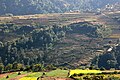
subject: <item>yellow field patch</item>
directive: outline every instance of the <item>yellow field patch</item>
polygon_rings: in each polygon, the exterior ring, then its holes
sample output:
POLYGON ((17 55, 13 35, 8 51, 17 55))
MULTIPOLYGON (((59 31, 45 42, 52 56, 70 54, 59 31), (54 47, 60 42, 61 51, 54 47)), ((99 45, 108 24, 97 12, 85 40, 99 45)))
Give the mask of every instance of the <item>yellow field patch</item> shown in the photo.
POLYGON ((37 77, 24 77, 20 79, 18 80, 37 80, 37 77))
POLYGON ((103 73, 99 70, 81 70, 77 69, 75 70, 70 70, 69 75, 70 73, 69 77, 70 76, 74 74, 90 74, 94 73, 92 74, 103 73))

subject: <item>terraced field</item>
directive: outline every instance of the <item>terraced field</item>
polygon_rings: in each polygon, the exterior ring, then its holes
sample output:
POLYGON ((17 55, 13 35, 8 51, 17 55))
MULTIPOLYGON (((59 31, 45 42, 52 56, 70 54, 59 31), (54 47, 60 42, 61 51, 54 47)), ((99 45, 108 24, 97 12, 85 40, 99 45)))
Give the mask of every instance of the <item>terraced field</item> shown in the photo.
POLYGON ((56 24, 57 25, 62 25, 60 26, 64 25, 68 25, 72 23, 75 23, 87 21, 95 21, 96 19, 95 15, 91 13, 55 13, 53 14, 42 14, 28 15, 20 16, 6 17, 0 17, 0 23, 3 23, 8 22, 13 23, 17 25, 31 25, 37 23, 41 24, 42 25, 52 25, 56 24))

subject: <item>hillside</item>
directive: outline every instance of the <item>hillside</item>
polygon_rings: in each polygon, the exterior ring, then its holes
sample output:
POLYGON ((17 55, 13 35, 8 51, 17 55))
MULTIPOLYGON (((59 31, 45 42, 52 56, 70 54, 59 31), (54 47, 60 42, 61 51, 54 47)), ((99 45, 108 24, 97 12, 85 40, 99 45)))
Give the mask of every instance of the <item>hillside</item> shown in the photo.
POLYGON ((119 64, 120 66, 119 58, 120 60, 119 54, 120 56, 120 25, 119 27, 120 23, 119 24, 120 20, 119 22, 120 16, 120 12, 119 11, 115 12, 106 13, 103 18, 102 16, 99 20, 101 23, 101 21, 105 23, 103 24, 105 24, 110 27, 111 27, 112 31, 112 34, 106 39, 105 39, 108 43, 106 44, 105 42, 104 49, 105 49, 107 50, 103 53, 105 54, 99 55, 94 59, 93 58, 93 63, 99 67, 103 67, 107 69, 111 69, 112 68, 116 69, 120 69, 119 64))
POLYGON ((37 64, 38 63, 48 65, 48 64, 52 64, 57 67, 64 66, 69 68, 73 68, 77 67, 81 65, 87 65, 91 63, 91 59, 92 59, 96 56, 95 52, 100 48, 102 48, 103 44, 103 38, 105 38, 111 34, 111 30, 109 27, 105 27, 105 25, 95 24, 91 23, 97 21, 97 15, 89 13, 64 13, 62 14, 48 14, 28 15, 22 16, 4 17, 0 17, 1 21, 0 28, 0 41, 1 39, 0 46, 0 53, 1 59, 0 61, 5 65, 16 62, 21 63, 25 65, 37 64))
POLYGON ((9 0, 11 1, 5 0, 1 0, 0 3, 0 15, 10 14, 17 15, 32 14, 48 13, 55 13, 66 12, 78 10, 83 11, 89 11, 96 10, 98 8, 102 8, 106 6, 108 4, 113 4, 117 2, 120 2, 119 0, 104 0, 106 1, 102 0, 9 0))
MULTIPOLYGON (((81 66, 86 66, 86 67, 90 66, 92 61, 96 56, 103 55, 104 52, 105 54, 108 48, 109 50, 109 47, 104 47, 112 41, 112 44, 115 45, 117 44, 117 40, 120 38, 119 25, 119 11, 117 12, 105 12, 100 14, 92 13, 64 13, 44 14, 27 15, 19 16, 10 16, 6 17, 1 16, 0 19, 0 53, 1 59, 0 57, 0 62, 6 66, 10 63, 12 64, 16 62, 26 65, 37 64, 47 65, 52 64, 57 67, 61 67, 75 68, 81 66)), ((101 67, 98 63, 97 66, 101 67)))

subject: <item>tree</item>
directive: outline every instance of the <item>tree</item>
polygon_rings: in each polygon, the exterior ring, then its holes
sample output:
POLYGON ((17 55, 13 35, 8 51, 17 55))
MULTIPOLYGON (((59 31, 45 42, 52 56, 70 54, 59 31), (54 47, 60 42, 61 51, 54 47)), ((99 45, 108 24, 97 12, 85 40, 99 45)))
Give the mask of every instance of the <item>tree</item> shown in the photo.
POLYGON ((109 67, 112 68, 116 68, 116 64, 117 64, 116 60, 108 60, 107 62, 109 67))
POLYGON ((103 67, 101 67, 100 70, 105 70, 105 68, 103 67))
POLYGON ((42 71, 42 65, 40 64, 35 64, 34 66, 33 64, 32 70, 36 72, 38 71, 42 71))
POLYGON ((89 69, 92 70, 95 68, 92 66, 90 66, 89 69))
POLYGON ((24 65, 20 63, 17 64, 17 69, 19 70, 23 70, 24 69, 24 65))
POLYGON ((0 41, 0 48, 3 47, 4 47, 3 42, 0 41))
POLYGON ((1 74, 4 69, 4 67, 3 63, 0 63, 0 72, 1 74))
POLYGON ((48 65, 44 68, 47 70, 55 70, 57 68, 53 65, 51 64, 49 65, 48 65))
POLYGON ((6 71, 10 71, 11 70, 13 65, 11 64, 7 64, 9 65, 6 65, 5 69, 6 71))
POLYGON ((18 63, 16 62, 14 62, 12 68, 12 69, 17 70, 18 63))
POLYGON ((30 71, 31 69, 29 65, 26 65, 25 71, 30 71))

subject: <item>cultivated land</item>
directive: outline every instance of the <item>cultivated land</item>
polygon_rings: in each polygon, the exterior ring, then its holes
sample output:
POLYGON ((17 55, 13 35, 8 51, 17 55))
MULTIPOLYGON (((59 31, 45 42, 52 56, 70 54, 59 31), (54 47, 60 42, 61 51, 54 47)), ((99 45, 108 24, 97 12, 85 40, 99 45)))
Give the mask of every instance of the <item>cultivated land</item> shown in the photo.
POLYGON ((119 70, 106 70, 102 71, 98 70, 80 70, 78 69, 74 70, 70 70, 70 73, 68 78, 68 76, 69 70, 62 70, 58 69, 56 70, 51 71, 47 72, 21 72, 21 75, 18 75, 18 72, 9 73, 1 74, 2 77, 0 77, 0 80, 38 80, 36 79, 41 80, 41 79, 44 80, 73 80, 75 79, 70 78, 69 77, 73 75, 77 74, 81 74, 77 76, 72 77, 76 79, 75 80, 77 80, 77 79, 82 80, 86 80, 83 78, 87 76, 89 78, 95 76, 103 76, 103 79, 101 80, 105 80, 104 79, 109 77, 109 78, 111 77, 120 78, 120 74, 114 72, 120 72, 119 70), (6 78, 6 76, 9 76, 9 78, 6 78), (45 73, 44 75, 42 74, 45 73), (105 74, 106 73, 108 74, 105 74))
POLYGON ((107 13, 109 12, 102 13, 98 15, 97 15, 94 13, 62 13, 46 14, 40 14, 30 15, 14 16, 9 16, 11 17, 7 16, 8 17, 2 16, 0 18, 0 24, 5 23, 12 23, 18 25, 33 25, 37 23, 37 24, 39 23, 41 25, 61 25, 59 26, 68 25, 73 23, 84 22, 91 22, 93 24, 103 24, 107 26, 105 27, 111 27, 113 30, 113 34, 108 38, 120 38, 120 33, 119 29, 120 29, 119 25, 120 23, 115 20, 114 17, 119 17, 120 13, 119 11, 117 12, 111 12, 107 13))
POLYGON ((31 25, 35 23, 40 23, 42 25, 52 25, 56 24, 57 25, 62 25, 60 26, 64 25, 68 25, 72 23, 84 22, 85 21, 92 21, 96 20, 96 18, 94 14, 90 13, 56 13, 52 14, 41 14, 29 15, 19 16, 5 17, 0 17, 0 22, 2 23, 7 22, 14 23, 18 25, 31 25))
MULTIPOLYGON (((58 25, 63 26, 68 25, 73 23, 84 22, 89 22, 93 24, 103 24, 107 27, 110 27, 112 30, 112 34, 106 39, 113 40, 111 39, 116 39, 120 38, 120 23, 114 19, 112 18, 120 15, 120 13, 118 12, 113 12, 111 13, 103 13, 99 15, 97 15, 94 13, 66 13, 44 14, 27 15, 21 16, 4 17, 0 17, 0 24, 7 23, 13 23, 17 25, 32 25, 38 23, 40 23, 42 25, 58 25)), ((21 75, 16 75, 19 73, 17 72, 14 72, 12 73, 1 74, 0 76, 0 80, 31 80, 37 80, 37 78, 42 76, 43 74, 43 72, 21 72, 21 75), (6 78, 7 75, 10 77, 7 79, 6 78)), ((69 50, 67 49, 74 49, 78 51, 79 53, 79 49, 80 49, 78 44, 80 44, 79 37, 82 37, 83 41, 84 40, 90 39, 87 37, 82 35, 76 34, 70 34, 72 35, 67 35, 67 38, 64 39, 64 43, 71 43, 75 44, 71 46, 67 44, 66 47, 57 49, 60 50, 62 52, 64 50, 67 52, 63 54, 69 53, 69 50)), ((68 71, 69 70, 53 70, 55 71, 45 72, 46 75, 45 75, 42 80, 48 80, 48 79, 52 80, 56 79, 57 80, 72 80, 68 78, 67 79, 68 71)), ((104 52, 96 52, 96 51, 93 53, 98 53, 96 54, 81 54, 83 55, 78 61, 74 62, 73 61, 73 65, 78 64, 87 64, 98 54, 101 54, 104 52)), ((115 77, 119 77, 120 79, 120 74, 106 74, 108 75, 104 75, 104 78, 109 76, 110 77, 114 76, 115 77)), ((11 34, 13 39, 9 39, 11 40, 15 40, 20 37, 19 36, 15 36, 15 37, 11 34)), ((86 76, 90 77, 95 75, 84 75, 81 77, 77 76, 77 78, 82 78, 86 76)), ((101 71, 104 72, 112 72, 110 71, 101 71)), ((104 39, 103 43, 107 40, 105 39, 104 39)), ((94 40, 90 42, 92 43, 91 44, 95 41, 94 40)), ((58 47, 60 46, 55 46, 58 47)), ((72 56, 74 55, 69 55, 72 56)), ((116 71, 111 71, 114 72, 116 71)), ((62 44, 61 46, 63 46, 62 44)), ((73 51, 74 53, 74 50, 73 51)))

